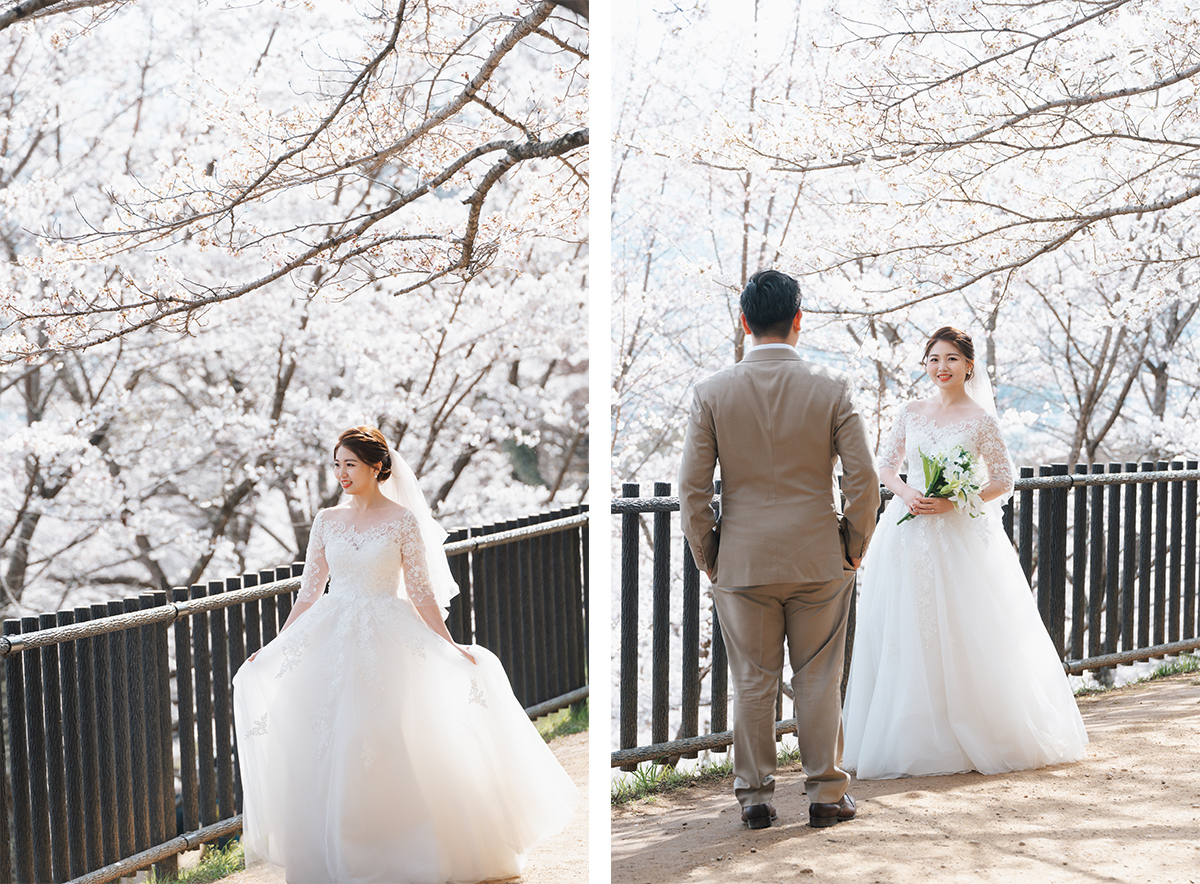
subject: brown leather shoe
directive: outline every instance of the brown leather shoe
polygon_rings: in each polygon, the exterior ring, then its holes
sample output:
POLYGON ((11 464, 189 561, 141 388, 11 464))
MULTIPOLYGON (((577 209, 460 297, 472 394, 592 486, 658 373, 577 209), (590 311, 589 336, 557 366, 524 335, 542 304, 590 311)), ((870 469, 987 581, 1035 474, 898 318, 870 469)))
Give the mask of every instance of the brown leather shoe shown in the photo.
POLYGON ((846 794, 839 803, 813 803, 809 804, 810 826, 815 827, 830 827, 840 822, 847 821, 854 818, 856 811, 856 803, 850 795, 846 794))
POLYGON ((745 807, 742 812, 741 819, 750 829, 757 829, 769 827, 772 821, 777 818, 776 809, 770 804, 758 804, 745 807))

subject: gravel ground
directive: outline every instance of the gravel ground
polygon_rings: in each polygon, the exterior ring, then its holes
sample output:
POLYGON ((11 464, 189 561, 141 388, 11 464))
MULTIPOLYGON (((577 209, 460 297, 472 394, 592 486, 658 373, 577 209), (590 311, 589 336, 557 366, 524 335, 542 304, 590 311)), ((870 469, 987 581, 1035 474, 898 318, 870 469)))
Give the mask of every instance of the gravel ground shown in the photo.
POLYGON ((1200 884, 1200 679, 1189 673, 1078 700, 1091 742, 1080 763, 1003 775, 966 774, 851 783, 859 808, 857 820, 826 829, 809 828, 802 773, 795 765, 779 772, 776 796, 779 824, 753 832, 742 827, 730 782, 699 785, 615 808, 612 814, 612 881, 616 884, 682 884, 686 882, 859 882, 883 884, 935 884, 939 882, 1128 882, 1132 884, 1200 884))

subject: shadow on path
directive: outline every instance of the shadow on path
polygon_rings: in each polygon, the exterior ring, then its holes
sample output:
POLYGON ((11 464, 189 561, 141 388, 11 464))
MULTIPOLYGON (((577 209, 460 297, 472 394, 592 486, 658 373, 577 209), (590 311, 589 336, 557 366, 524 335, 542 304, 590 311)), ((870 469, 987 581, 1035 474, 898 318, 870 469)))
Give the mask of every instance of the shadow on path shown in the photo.
POLYGON ((987 777, 976 773, 852 783, 851 792, 859 803, 858 820, 828 829, 809 828, 802 773, 797 765, 779 771, 775 801, 780 823, 768 829, 753 831, 743 828, 730 781, 696 786, 612 810, 612 879, 615 884, 681 884, 685 882, 845 882, 891 884, 943 882, 1107 882, 1200 884, 1200 678, 1189 673, 1078 700, 1091 742, 1079 763, 987 777))

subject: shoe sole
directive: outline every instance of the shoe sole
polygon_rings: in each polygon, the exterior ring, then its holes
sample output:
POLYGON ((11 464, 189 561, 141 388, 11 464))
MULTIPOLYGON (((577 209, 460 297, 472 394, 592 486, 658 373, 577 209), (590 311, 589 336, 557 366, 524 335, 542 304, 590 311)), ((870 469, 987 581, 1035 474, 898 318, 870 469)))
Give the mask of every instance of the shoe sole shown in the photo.
POLYGON ((853 817, 848 818, 832 817, 816 817, 810 816, 810 826, 817 828, 831 827, 841 822, 851 821, 853 817))
POLYGON ((770 827, 772 818, 768 817, 749 819, 744 821, 748 828, 753 829, 760 829, 770 827))

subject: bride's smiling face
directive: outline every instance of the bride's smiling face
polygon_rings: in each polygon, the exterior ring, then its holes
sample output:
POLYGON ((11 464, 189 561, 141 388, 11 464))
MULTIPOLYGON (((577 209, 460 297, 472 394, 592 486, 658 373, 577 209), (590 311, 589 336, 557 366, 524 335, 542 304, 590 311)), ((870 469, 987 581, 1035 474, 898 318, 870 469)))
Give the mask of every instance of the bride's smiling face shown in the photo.
POLYGON ((378 465, 368 465, 348 447, 342 446, 335 450, 333 463, 335 476, 347 494, 363 493, 378 485, 377 479, 378 465))
POLYGON ((963 387, 972 363, 966 359, 959 349, 949 342, 939 340, 932 345, 925 359, 925 366, 927 373, 939 389, 951 389, 963 387))

